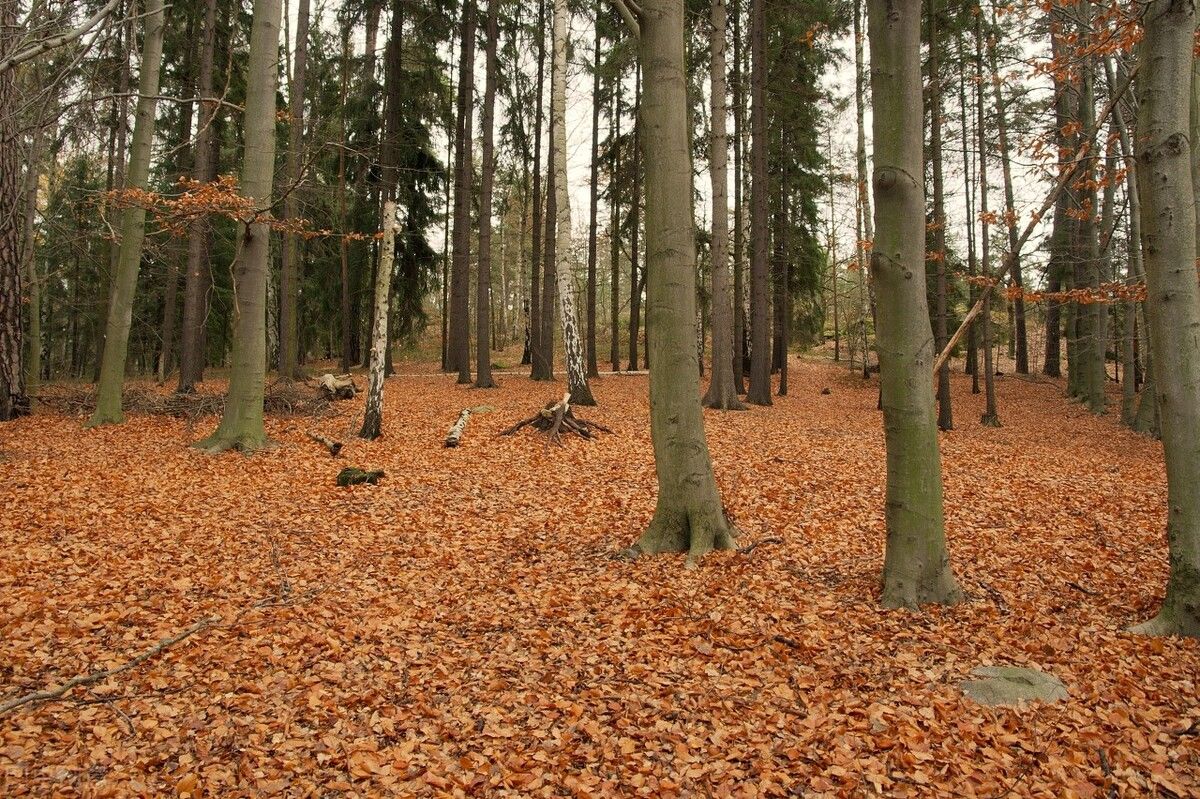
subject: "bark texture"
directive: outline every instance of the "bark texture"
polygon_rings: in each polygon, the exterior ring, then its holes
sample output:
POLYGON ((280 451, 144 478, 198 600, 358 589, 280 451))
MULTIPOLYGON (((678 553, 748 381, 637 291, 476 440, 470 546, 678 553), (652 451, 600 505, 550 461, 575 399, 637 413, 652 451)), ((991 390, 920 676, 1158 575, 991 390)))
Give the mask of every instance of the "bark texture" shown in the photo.
POLYGON ((566 0, 555 0, 553 27, 554 32, 551 106, 552 152, 556 214, 555 274, 557 283, 556 289, 564 341, 570 401, 572 405, 594 406, 596 402, 590 390, 587 367, 571 278, 571 212, 567 168, 565 111, 566 113, 566 90, 568 15, 566 0))
POLYGON ((371 440, 378 438, 382 432, 382 407, 387 341, 387 321, 389 314, 389 299, 391 282, 394 266, 396 225, 396 202, 388 200, 384 205, 382 223, 384 235, 374 291, 374 310, 367 397, 363 425, 359 433, 360 438, 371 440))
POLYGON ((954 604, 961 596, 950 567, 944 532, 941 469, 930 371, 934 363, 933 340, 926 301, 924 270, 924 195, 922 185, 922 120, 920 47, 921 11, 919 0, 868 0, 873 112, 875 223, 876 235, 870 263, 878 297, 877 344, 879 356, 887 458, 886 519, 887 536, 882 599, 884 606, 913 608, 926 603, 954 604))
MULTIPOLYGON (((117 270, 112 285, 97 400, 97 408, 87 423, 88 427, 124 422, 121 402, 134 300, 145 232, 146 210, 140 207, 130 206, 123 212, 121 241, 117 270)), ((158 96, 165 24, 163 0, 147 0, 145 7, 143 49, 139 70, 139 94, 126 187, 144 190, 148 184, 158 96)))
POLYGON ((699 390, 698 356, 694 338, 696 300, 692 176, 687 108, 687 81, 684 63, 684 14, 681 0, 647 0, 643 5, 639 54, 646 81, 641 113, 646 174, 646 217, 648 289, 648 326, 654 331, 648 344, 654 366, 650 376, 651 431, 658 482, 658 495, 654 517, 635 548, 645 552, 689 552, 689 563, 712 549, 732 549, 735 532, 724 514, 705 437, 699 390))
POLYGON ((751 0, 751 53, 752 63, 751 86, 751 287, 750 295, 751 319, 751 368, 747 400, 753 405, 771 406, 771 347, 768 292, 769 277, 767 215, 767 142, 765 95, 766 65, 764 0, 751 0))
POLYGON ((236 298, 230 380, 225 408, 217 431, 195 445, 210 452, 235 449, 248 453, 265 447, 268 443, 263 423, 263 403, 267 355, 266 346, 267 287, 270 259, 270 228, 267 221, 272 198, 275 145, 277 67, 282 0, 255 0, 253 8, 244 120, 245 150, 241 182, 242 193, 253 200, 259 214, 239 226, 240 246, 234 271, 234 285, 236 298))
POLYGON ((1135 629, 1143 633, 1200 636, 1200 441, 1195 434, 1200 427, 1200 285, 1196 277, 1196 215, 1190 145, 1190 100, 1193 66, 1194 3, 1180 0, 1155 0, 1147 5, 1139 86, 1138 163, 1142 186, 1142 226, 1149 319, 1157 369, 1156 386, 1168 487, 1167 532, 1170 568, 1165 598, 1156 617, 1135 629))
POLYGON ((710 167, 713 205, 711 258, 712 280, 712 373, 709 387, 704 399, 705 406, 725 410, 742 410, 746 407, 738 398, 734 381, 734 342, 732 294, 729 283, 729 252, 728 173, 727 96, 725 83, 727 14, 724 0, 713 0, 711 7, 710 55, 711 109, 710 167))

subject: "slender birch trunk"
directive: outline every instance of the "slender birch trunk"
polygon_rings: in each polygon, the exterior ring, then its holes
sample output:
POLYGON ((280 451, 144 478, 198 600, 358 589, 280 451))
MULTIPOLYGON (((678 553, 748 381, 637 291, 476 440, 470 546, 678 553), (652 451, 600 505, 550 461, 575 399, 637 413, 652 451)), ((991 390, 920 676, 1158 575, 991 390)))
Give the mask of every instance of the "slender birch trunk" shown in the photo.
POLYGON ((565 348, 568 384, 571 405, 594 406, 596 402, 590 390, 586 360, 575 304, 571 275, 571 212, 567 170, 566 140, 567 136, 565 123, 568 31, 568 13, 566 0, 555 0, 553 27, 553 57, 551 109, 552 155, 556 201, 556 288, 565 348))
POLYGON ((386 350, 388 338, 387 321, 389 314, 389 297, 395 257, 395 238, 398 225, 396 203, 389 200, 384 205, 382 223, 384 236, 374 290, 374 310, 367 397, 363 425, 359 433, 360 438, 373 440, 381 436, 383 390, 385 375, 386 350))

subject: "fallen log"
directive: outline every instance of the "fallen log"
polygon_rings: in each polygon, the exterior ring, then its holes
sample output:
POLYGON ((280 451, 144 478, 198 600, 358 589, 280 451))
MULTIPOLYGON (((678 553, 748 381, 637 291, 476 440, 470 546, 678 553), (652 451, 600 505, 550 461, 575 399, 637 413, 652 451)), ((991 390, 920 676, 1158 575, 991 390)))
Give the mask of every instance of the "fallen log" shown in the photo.
POLYGON ((328 373, 313 381, 309 381, 316 387, 323 391, 328 400, 340 400, 353 399, 357 392, 357 387, 350 374, 338 375, 328 373))
POLYGON ((444 443, 445 448, 452 448, 457 447, 461 439, 471 415, 471 409, 463 409, 460 414, 457 420, 450 429, 444 443))
POLYGON ((329 452, 331 456, 336 458, 343 447, 342 442, 335 441, 317 433, 312 432, 308 432, 307 435, 310 439, 325 447, 329 452))
POLYGON ((500 434, 504 436, 513 435, 524 427, 531 426, 548 435, 547 443, 552 442, 562 447, 561 437, 564 431, 568 434, 574 434, 586 440, 593 440, 595 431, 610 433, 614 432, 602 424, 575 416, 570 401, 569 392, 560 400, 547 403, 545 407, 529 418, 521 420, 500 434))
POLYGON ((480 405, 462 410, 456 422, 451 426, 444 443, 445 448, 453 448, 458 446, 465 431, 466 426, 471 416, 486 413, 495 409, 489 405, 480 405))

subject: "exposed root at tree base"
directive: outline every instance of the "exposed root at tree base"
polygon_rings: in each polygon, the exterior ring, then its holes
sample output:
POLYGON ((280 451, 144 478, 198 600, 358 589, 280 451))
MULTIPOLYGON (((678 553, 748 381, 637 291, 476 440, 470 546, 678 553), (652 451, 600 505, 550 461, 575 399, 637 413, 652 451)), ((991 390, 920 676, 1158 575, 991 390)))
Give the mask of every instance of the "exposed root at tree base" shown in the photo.
POLYGON ((206 453, 215 455, 230 451, 236 451, 244 455, 251 455, 257 452, 268 451, 276 448, 278 444, 264 436, 253 435, 237 436, 220 436, 214 435, 195 443, 194 447, 206 453))

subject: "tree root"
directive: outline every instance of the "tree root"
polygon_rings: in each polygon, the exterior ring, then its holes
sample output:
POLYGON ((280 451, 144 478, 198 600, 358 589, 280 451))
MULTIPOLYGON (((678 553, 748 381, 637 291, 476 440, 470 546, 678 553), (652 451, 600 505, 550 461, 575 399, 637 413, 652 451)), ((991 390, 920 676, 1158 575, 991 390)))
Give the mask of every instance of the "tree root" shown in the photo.
POLYGON ((574 416, 569 393, 565 394, 559 401, 547 403, 545 407, 536 414, 520 421, 500 434, 509 437, 528 425, 548 435, 547 444, 552 443, 562 446, 562 433, 577 435, 586 440, 593 440, 595 431, 614 433, 611 429, 599 423, 574 416))

